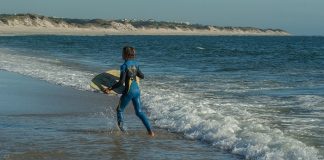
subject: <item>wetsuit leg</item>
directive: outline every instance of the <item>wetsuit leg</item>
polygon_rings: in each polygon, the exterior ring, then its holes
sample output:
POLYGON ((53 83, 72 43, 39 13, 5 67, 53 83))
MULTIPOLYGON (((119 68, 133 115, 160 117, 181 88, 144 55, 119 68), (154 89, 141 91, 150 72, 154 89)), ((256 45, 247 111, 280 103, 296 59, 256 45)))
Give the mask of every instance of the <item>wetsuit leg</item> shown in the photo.
POLYGON ((128 94, 123 94, 120 99, 119 105, 118 105, 116 110, 117 112, 117 121, 119 126, 122 131, 125 130, 122 128, 122 124, 124 120, 123 114, 124 110, 132 98, 132 96, 128 94))
POLYGON ((135 111, 136 115, 139 117, 146 128, 148 132, 151 132, 151 127, 149 122, 147 118, 145 113, 142 110, 140 100, 140 95, 138 91, 138 95, 137 93, 132 99, 133 104, 135 111))

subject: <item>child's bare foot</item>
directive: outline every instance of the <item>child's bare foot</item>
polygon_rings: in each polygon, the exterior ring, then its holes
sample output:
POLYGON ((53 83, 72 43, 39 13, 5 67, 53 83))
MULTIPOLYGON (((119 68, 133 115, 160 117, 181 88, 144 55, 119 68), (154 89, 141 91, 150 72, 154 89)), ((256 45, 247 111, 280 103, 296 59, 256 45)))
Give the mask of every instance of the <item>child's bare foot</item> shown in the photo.
POLYGON ((154 137, 155 135, 153 131, 149 131, 148 134, 149 136, 154 137))

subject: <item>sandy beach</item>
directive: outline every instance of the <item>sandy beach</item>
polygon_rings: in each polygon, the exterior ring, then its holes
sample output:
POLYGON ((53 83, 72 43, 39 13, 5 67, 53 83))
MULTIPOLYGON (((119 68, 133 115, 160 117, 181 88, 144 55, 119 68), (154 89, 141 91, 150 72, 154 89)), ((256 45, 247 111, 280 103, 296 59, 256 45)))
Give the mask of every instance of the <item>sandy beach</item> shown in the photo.
POLYGON ((181 22, 172 22, 149 20, 127 20, 129 19, 117 20, 91 19, 92 20, 82 19, 74 19, 49 17, 33 14, 20 14, 10 15, 0 14, 0 35, 4 36, 7 35, 87 35, 91 36, 114 35, 199 35, 218 36, 225 35, 229 36, 233 35, 240 36, 285 36, 290 34, 282 29, 263 29, 252 27, 223 27, 208 25, 193 24, 181 22))
POLYGON ((104 28, 94 28, 96 27, 88 28, 80 28, 58 27, 37 27, 15 26, 0 26, 0 36, 4 36, 27 35, 74 35, 93 36, 116 35, 190 35, 213 36, 230 36, 234 35, 239 36, 269 36, 283 36, 290 35, 285 33, 268 31, 269 32, 251 32, 238 30, 232 31, 223 31, 215 29, 213 30, 192 30, 170 29, 141 29, 133 30, 118 28, 120 29, 104 28))
POLYGON ((126 113, 127 133, 122 133, 116 129, 114 117, 115 112, 111 106, 114 106, 118 97, 104 95, 87 91, 81 91, 71 88, 54 85, 47 82, 5 71, 0 71, 0 142, 0 158, 5 160, 30 159, 201 159, 202 156, 205 159, 237 159, 239 158, 214 148, 210 148, 209 145, 198 141, 184 139, 182 135, 170 133, 165 130, 156 128, 157 137, 151 138, 146 135, 145 130, 141 123, 134 114, 131 105, 127 108, 126 113))

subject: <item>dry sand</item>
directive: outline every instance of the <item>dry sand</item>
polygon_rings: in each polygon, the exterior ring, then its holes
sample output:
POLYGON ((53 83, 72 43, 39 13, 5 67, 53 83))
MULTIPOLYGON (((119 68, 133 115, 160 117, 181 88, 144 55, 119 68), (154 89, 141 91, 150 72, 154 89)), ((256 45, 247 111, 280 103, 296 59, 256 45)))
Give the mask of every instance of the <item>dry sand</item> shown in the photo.
POLYGON ((125 26, 121 26, 114 28, 96 28, 98 27, 83 28, 63 26, 57 27, 30 26, 18 25, 12 26, 4 25, 0 25, 0 35, 4 36, 17 35, 87 35, 91 36, 114 35, 212 35, 216 36, 219 35, 247 35, 266 36, 264 35, 273 36, 284 36, 289 34, 284 32, 272 31, 261 32, 256 30, 257 31, 253 31, 231 30, 233 31, 225 30, 220 30, 216 28, 212 28, 209 30, 185 30, 177 28, 178 29, 162 29, 164 28, 156 29, 149 29, 143 28, 139 29, 129 28, 125 28, 125 26))

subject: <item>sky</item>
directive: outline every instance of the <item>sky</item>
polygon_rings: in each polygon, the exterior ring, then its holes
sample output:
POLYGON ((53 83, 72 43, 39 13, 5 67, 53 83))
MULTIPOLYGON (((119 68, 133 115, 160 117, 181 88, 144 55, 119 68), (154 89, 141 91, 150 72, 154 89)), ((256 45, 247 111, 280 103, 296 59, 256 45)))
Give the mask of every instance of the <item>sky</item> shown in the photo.
POLYGON ((294 35, 320 35, 324 36, 324 0, 0 0, 0 14, 27 13, 33 13, 48 16, 71 18, 77 18, 90 19, 94 18, 109 19, 141 19, 145 20, 150 19, 154 19, 160 21, 166 21, 189 22, 193 24, 197 23, 206 25, 227 26, 234 26, 266 28, 281 29, 285 30, 294 35))

